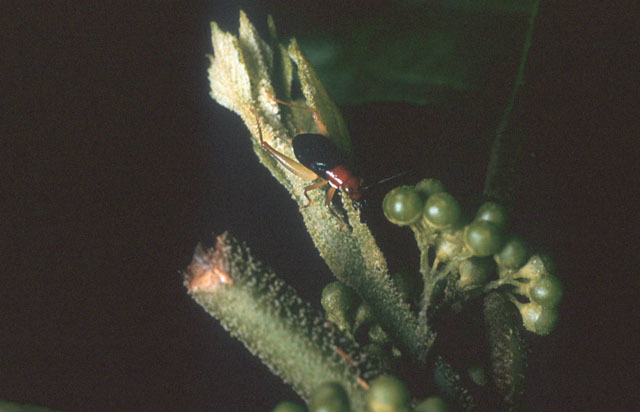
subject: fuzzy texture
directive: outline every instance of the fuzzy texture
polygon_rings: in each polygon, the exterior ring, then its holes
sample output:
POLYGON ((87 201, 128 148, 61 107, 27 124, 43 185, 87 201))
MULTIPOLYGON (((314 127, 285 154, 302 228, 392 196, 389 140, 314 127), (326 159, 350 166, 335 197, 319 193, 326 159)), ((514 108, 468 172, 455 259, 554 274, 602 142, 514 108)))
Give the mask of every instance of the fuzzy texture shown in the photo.
POLYGON ((524 350, 524 342, 518 326, 520 322, 519 317, 510 301, 498 292, 492 292, 485 297, 484 304, 484 317, 490 351, 490 360, 493 384, 497 391, 503 398, 506 404, 510 406, 510 410, 517 410, 524 393, 526 362, 524 350))
POLYGON ((363 409, 365 383, 382 372, 379 364, 367 357, 353 341, 328 322, 293 290, 262 264, 253 258, 248 248, 224 233, 218 237, 215 247, 208 250, 197 248, 192 262, 185 273, 185 285, 194 299, 235 337, 241 340, 252 354, 256 355, 277 375, 290 385, 303 399, 308 400, 316 387, 326 381, 337 381, 345 387, 355 411, 363 409))
POLYGON ((432 337, 426 327, 419 324, 417 317, 403 301, 388 273, 387 264, 368 227, 360 222, 359 212, 348 201, 344 202, 351 230, 342 227, 324 206, 324 190, 313 190, 308 192, 312 204, 307 207, 303 189, 312 183, 301 179, 281 166, 269 152, 259 145, 259 129, 265 142, 286 156, 295 159, 290 142, 298 132, 314 132, 315 125, 310 112, 280 105, 271 98, 277 89, 286 91, 280 99, 291 100, 286 93, 291 90, 293 60, 305 100, 294 103, 316 110, 329 133, 329 138, 343 152, 350 150, 350 139, 344 120, 313 69, 300 50, 295 40, 291 42, 283 55, 285 48, 277 42, 274 23, 270 22, 271 44, 278 46, 276 52, 260 38, 245 14, 241 12, 239 37, 220 31, 216 24, 212 22, 212 41, 214 50, 209 71, 212 98, 240 115, 253 135, 254 149, 260 160, 286 189, 300 206, 300 211, 307 229, 317 249, 336 278, 353 288, 369 303, 385 329, 417 360, 424 362, 432 337))
POLYGON ((477 410, 477 406, 469 391, 464 387, 461 376, 454 370, 452 366, 441 357, 437 357, 434 367, 434 375, 435 381, 441 391, 451 399, 464 411, 473 411, 477 410))

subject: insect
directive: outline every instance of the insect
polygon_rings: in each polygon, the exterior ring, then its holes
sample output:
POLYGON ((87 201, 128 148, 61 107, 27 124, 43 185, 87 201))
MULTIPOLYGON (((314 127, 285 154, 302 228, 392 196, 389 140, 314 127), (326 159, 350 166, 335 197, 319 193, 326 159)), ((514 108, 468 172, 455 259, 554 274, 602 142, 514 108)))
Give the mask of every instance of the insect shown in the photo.
POLYGON ((319 180, 303 189, 308 202, 304 207, 310 206, 312 202, 307 192, 328 185, 330 186, 325 199, 325 205, 333 216, 342 222, 341 218, 330 206, 337 190, 341 190, 353 201, 360 205, 365 188, 362 187, 363 179, 355 175, 345 164, 344 158, 335 145, 330 139, 327 129, 320 119, 317 111, 311 108, 296 105, 280 100, 269 94, 269 97, 278 103, 294 108, 311 112, 320 133, 305 133, 296 135, 292 140, 292 145, 296 161, 280 152, 264 141, 259 120, 254 111, 258 125, 260 144, 266 150, 285 168, 302 179, 312 181, 319 180))

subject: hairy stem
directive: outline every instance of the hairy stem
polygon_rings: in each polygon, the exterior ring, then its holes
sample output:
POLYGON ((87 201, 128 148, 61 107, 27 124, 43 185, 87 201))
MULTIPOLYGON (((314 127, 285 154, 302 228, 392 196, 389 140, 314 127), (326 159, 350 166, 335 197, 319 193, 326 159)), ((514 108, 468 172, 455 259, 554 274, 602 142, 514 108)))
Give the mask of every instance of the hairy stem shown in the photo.
MULTIPOLYGON (((259 36, 245 14, 241 12, 239 37, 221 31, 216 24, 212 22, 212 39, 214 50, 209 71, 212 97, 224 106, 238 113, 252 132, 255 144, 254 149, 260 160, 289 192, 294 200, 299 203, 301 214, 308 231, 320 254, 335 277, 353 288, 373 309, 379 321, 388 332, 398 339, 400 345, 421 362, 425 362, 430 336, 425 327, 420 327, 416 316, 402 299, 389 275, 386 261, 367 227, 360 222, 359 212, 347 201, 345 205, 351 230, 344 230, 324 205, 324 193, 318 190, 310 191, 308 195, 312 202, 308 208, 304 189, 310 182, 299 178, 280 165, 269 152, 261 148, 259 135, 272 147, 290 158, 295 158, 290 142, 298 131, 313 131, 315 126, 311 114, 303 110, 288 110, 274 100, 273 77, 285 82, 279 89, 290 90, 294 69, 305 99, 295 103, 314 109, 326 127, 334 144, 345 153, 350 150, 350 139, 344 120, 313 69, 294 41, 286 48, 273 39, 272 44, 277 44, 279 53, 275 53, 259 36), (279 63, 279 72, 274 74, 274 61, 279 63)), ((275 39, 275 25, 271 22, 270 32, 275 39)))
POLYGON ((291 288, 251 256, 249 250, 227 235, 218 236, 216 246, 206 251, 198 246, 191 264, 185 274, 185 284, 193 298, 234 336, 243 342, 250 352, 257 356, 276 374, 293 387, 303 399, 308 400, 313 390, 324 381, 336 381, 343 385, 349 395, 354 410, 363 410, 365 389, 369 380, 381 373, 381 369, 361 353, 358 346, 319 314, 291 288))

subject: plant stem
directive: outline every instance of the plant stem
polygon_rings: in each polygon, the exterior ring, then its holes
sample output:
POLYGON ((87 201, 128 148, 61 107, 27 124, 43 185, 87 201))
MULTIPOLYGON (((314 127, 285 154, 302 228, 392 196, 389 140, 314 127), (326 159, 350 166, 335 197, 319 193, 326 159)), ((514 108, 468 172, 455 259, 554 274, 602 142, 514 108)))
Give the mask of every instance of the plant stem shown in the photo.
POLYGON ((225 329, 244 343, 247 348, 294 389, 303 399, 308 400, 313 390, 322 383, 329 380, 339 382, 346 390, 355 410, 364 409, 364 394, 369 380, 381 373, 381 367, 362 353, 358 346, 318 313, 292 289, 259 262, 254 259, 246 247, 225 234, 217 238, 216 246, 208 251, 198 248, 185 275, 185 283, 191 295, 205 310, 218 319, 225 329))
POLYGON ((528 54, 532 41, 535 20, 538 12, 540 0, 536 0, 533 4, 521 56, 517 74, 511 95, 496 132, 496 136, 493 142, 483 191, 485 197, 504 202, 510 197, 512 178, 516 157, 521 147, 521 134, 512 132, 507 134, 507 129, 520 87, 524 82, 524 73, 528 54))

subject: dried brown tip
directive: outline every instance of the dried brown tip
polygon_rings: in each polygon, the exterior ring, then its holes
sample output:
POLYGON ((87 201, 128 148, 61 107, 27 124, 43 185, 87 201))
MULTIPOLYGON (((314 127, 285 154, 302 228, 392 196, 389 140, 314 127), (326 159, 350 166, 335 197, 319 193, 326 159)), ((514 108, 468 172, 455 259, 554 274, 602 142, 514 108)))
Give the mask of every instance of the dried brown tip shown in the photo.
POLYGON ((185 285, 191 293, 200 292, 214 292, 222 284, 232 285, 233 281, 224 268, 225 266, 220 247, 220 241, 217 246, 206 251, 199 245, 196 247, 192 261, 188 267, 185 276, 185 285))

